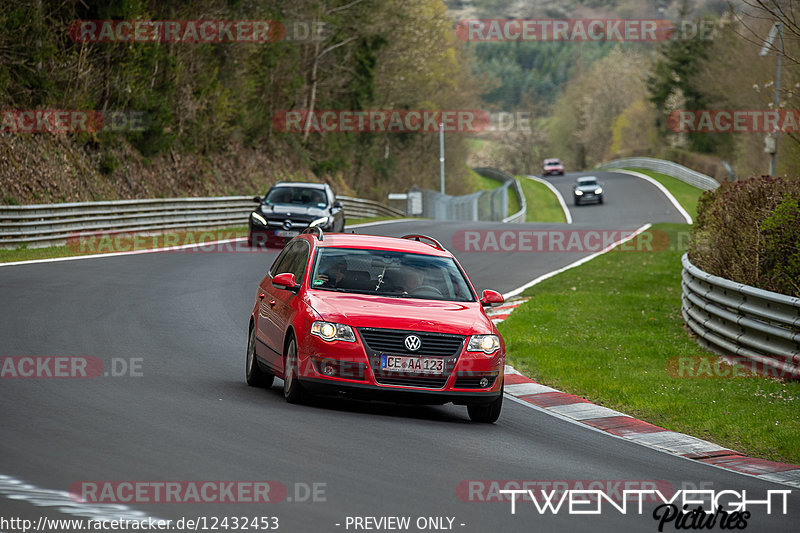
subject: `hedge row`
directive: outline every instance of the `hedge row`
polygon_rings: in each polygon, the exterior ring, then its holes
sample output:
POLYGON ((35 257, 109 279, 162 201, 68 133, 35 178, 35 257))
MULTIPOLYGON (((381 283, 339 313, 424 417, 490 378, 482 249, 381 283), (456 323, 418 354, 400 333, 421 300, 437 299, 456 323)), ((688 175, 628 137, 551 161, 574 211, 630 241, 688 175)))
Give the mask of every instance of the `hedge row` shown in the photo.
POLYGON ((691 261, 702 270, 721 277, 774 292, 800 297, 800 178, 793 178, 762 176, 736 182, 723 183, 717 190, 704 192, 698 204, 698 215, 693 228, 689 251, 691 261))

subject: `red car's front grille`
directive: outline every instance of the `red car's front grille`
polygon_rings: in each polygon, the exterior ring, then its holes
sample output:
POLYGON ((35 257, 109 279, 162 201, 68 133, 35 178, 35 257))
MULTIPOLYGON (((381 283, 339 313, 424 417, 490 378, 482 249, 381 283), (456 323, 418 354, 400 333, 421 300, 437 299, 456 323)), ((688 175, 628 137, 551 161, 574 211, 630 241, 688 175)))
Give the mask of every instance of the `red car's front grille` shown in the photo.
POLYGON ((364 344, 375 380, 380 384, 439 389, 443 388, 454 368, 465 341, 466 336, 425 332, 371 328, 359 328, 358 331, 364 344), (434 375, 411 372, 398 372, 383 370, 381 366, 381 355, 399 355, 410 357, 440 358, 444 360, 442 375, 434 375), (418 337, 420 342, 418 350, 413 351, 409 350, 404 343, 409 334, 418 337))
POLYGON ((358 328, 365 345, 372 351, 387 354, 437 356, 458 356, 464 343, 465 337, 460 335, 455 335, 423 332, 370 328, 358 328), (418 336, 421 342, 419 349, 413 352, 407 349, 404 341, 408 335, 418 336))

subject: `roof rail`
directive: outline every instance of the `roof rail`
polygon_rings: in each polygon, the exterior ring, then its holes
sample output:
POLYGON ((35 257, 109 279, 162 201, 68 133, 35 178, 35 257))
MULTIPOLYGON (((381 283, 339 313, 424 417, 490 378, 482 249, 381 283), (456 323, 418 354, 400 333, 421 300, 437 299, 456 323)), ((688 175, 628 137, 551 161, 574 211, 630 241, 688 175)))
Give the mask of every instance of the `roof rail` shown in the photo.
POLYGON ((412 240, 419 242, 427 241, 424 243, 427 244, 442 251, 447 251, 440 242, 433 238, 429 236, 421 234, 409 234, 404 236, 400 238, 412 240))
POLYGON ((322 228, 312 222, 313 223, 308 225, 300 234, 314 234, 318 240, 322 241, 324 240, 322 228))

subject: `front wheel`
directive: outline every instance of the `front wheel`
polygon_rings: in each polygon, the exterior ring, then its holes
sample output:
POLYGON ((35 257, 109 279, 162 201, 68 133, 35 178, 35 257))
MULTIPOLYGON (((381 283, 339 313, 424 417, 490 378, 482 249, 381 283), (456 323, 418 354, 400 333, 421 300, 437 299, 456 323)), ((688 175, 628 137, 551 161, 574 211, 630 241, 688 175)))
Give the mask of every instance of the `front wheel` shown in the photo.
POLYGON ((489 404, 468 404, 467 408, 470 419, 474 422, 483 423, 493 423, 497 421, 500 415, 502 407, 503 397, 502 390, 501 395, 489 404))
POLYGON ((286 349, 284 383, 284 395, 287 402, 295 404, 303 403, 307 398, 307 394, 300 383, 298 377, 298 366, 297 347, 295 339, 292 337, 289 342, 286 349))
POLYGON ((255 352, 255 339, 254 326, 250 330, 247 349, 246 364, 246 381, 248 385, 255 387, 261 387, 266 388, 272 386, 274 379, 274 373, 263 370, 259 365, 255 352))

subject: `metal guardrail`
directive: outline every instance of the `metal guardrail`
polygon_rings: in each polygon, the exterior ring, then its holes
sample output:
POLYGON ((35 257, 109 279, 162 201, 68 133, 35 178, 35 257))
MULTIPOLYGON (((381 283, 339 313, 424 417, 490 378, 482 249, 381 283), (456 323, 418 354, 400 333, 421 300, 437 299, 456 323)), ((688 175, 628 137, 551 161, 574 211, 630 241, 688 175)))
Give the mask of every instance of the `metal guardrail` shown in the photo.
POLYGON ((719 187, 719 183, 714 178, 688 168, 673 162, 659 159, 642 157, 612 160, 599 165, 596 169, 633 168, 652 170, 678 179, 703 190, 709 190, 719 187))
POLYGON ((687 325, 697 336, 700 343, 720 355, 739 359, 744 358, 769 372, 773 371, 778 375, 800 378, 800 299, 756 288, 706 273, 695 266, 688 260, 688 253, 682 256, 682 314, 687 325))
POLYGON ((521 223, 525 222, 526 218, 527 207, 525 197, 520 184, 518 180, 512 176, 494 168, 484 167, 474 168, 475 172, 482 176, 504 182, 504 187, 509 187, 513 186, 521 207, 518 212, 503 218, 502 223, 521 223))
POLYGON ((347 217, 356 218, 381 217, 406 217, 406 212, 387 206, 379 202, 371 200, 345 196, 337 196, 337 198, 343 205, 347 217))
MULTIPOLYGON (((68 238, 84 233, 107 232, 153 232, 176 229, 246 226, 249 214, 255 208, 252 196, 231 196, 227 197, 129 200, 12 206, 0 206, 0 248, 16 248, 20 246, 41 247, 65 244, 68 238)), ((406 216, 403 212, 371 200, 343 196, 338 198, 342 203, 347 217, 354 218, 385 216, 406 216)))

